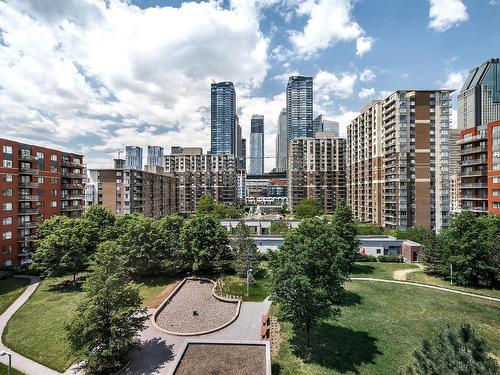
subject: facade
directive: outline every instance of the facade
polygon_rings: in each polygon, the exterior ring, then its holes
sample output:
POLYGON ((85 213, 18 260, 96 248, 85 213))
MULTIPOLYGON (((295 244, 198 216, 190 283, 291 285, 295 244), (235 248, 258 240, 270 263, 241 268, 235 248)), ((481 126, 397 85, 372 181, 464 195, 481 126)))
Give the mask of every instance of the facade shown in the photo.
POLYGON ((318 132, 331 132, 335 133, 338 138, 339 136, 339 123, 335 121, 325 119, 323 115, 318 115, 313 121, 313 135, 317 133, 318 132))
POLYGON ((450 144, 449 161, 450 183, 450 212, 453 213, 460 211, 460 196, 459 192, 460 176, 459 177, 460 169, 460 147, 459 143, 460 139, 460 129, 450 129, 450 144))
POLYGON ((241 160, 240 169, 246 171, 246 167, 247 163, 246 162, 247 158, 247 154, 246 149, 247 149, 246 144, 246 139, 243 138, 241 143, 242 147, 241 156, 241 160))
POLYGON ((316 198, 322 206, 325 212, 332 212, 342 202, 346 199, 345 163, 346 151, 346 139, 338 138, 332 133, 320 132, 313 138, 297 138, 292 140, 289 145, 288 170, 288 200, 291 210, 305 198, 316 198))
MULTIPOLYGON (((237 155, 238 148, 237 144, 238 132, 236 109, 236 94, 232 82, 221 82, 211 84, 211 154, 230 154, 237 155)), ((241 130, 240 137, 241 139, 241 130)))
POLYGON ((288 127, 287 118, 287 113, 286 108, 282 109, 278 118, 278 126, 276 140, 275 144, 276 156, 276 171, 281 172, 286 171, 287 165, 288 139, 287 131, 288 127))
MULTIPOLYGON (((115 169, 94 169, 88 170, 88 182, 86 188, 86 197, 87 205, 94 204, 102 205, 116 214, 138 213, 150 217, 159 218, 177 212, 177 179, 162 172, 160 167, 154 172, 123 168, 123 163, 121 159, 115 159, 115 169)), ((154 169, 151 165, 147 168, 154 169)))
POLYGON ((313 137, 313 77, 297 76, 291 76, 288 81, 286 93, 286 101, 287 105, 286 109, 287 115, 287 136, 288 142, 296 138, 313 137))
POLYGON ((6 267, 28 263, 35 244, 37 226, 45 220, 57 215, 76 217, 80 216, 83 210, 84 192, 83 184, 84 174, 83 155, 68 153, 57 150, 0 139, 1 154, 0 179, 0 267, 6 267))
POLYGON ((226 154, 222 155, 204 154, 202 148, 192 148, 172 147, 171 155, 165 155, 165 172, 178 178, 178 199, 180 212, 191 212, 196 210, 197 201, 204 195, 210 195, 217 201, 225 204, 229 206, 235 206, 237 203, 237 176, 243 174, 243 171, 237 169, 237 160, 234 155, 226 154))
POLYGON ((487 61, 478 67, 471 70, 468 77, 457 98, 458 127, 460 130, 469 129, 475 127, 486 127, 489 123, 500 119, 500 58, 494 58, 487 61))
POLYGON ((151 166, 163 166, 164 162, 164 151, 163 147, 158 146, 154 146, 148 145, 148 156, 147 160, 148 162, 147 164, 151 166))
POLYGON ((126 155, 125 164, 128 169, 131 169, 142 170, 143 160, 143 151, 141 147, 135 146, 126 146, 126 155))
POLYGON ((384 227, 404 230, 409 227, 420 226, 438 230, 448 225, 450 206, 449 145, 450 141, 449 130, 451 105, 450 100, 450 90, 396 91, 383 100, 370 102, 349 126, 347 131, 348 201, 356 218, 361 221, 376 223, 384 227))
POLYGON ((250 146, 250 169, 249 174, 254 175, 259 175, 264 173, 264 116, 260 115, 253 115, 251 121, 250 146))
POLYGON ((418 261, 418 256, 422 246, 418 243, 408 240, 404 240, 398 239, 392 236, 380 235, 373 235, 371 236, 358 236, 360 255, 365 256, 371 255, 377 257, 383 255, 392 255, 401 256, 408 262, 414 262, 418 261))

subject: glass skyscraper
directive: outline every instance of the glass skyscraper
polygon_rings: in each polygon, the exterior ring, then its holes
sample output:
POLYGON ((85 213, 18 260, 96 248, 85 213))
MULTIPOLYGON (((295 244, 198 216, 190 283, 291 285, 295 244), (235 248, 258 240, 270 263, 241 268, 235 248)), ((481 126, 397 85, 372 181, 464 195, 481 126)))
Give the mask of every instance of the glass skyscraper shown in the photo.
POLYGON ((164 164, 164 149, 160 146, 154 146, 148 145, 148 156, 147 161, 148 165, 153 166, 163 166, 164 164))
POLYGON ((230 154, 237 155, 239 146, 237 143, 238 136, 237 131, 236 97, 234 87, 232 82, 220 82, 211 84, 211 154, 230 154))
POLYGON ((276 151, 276 171, 282 172, 287 170, 287 157, 288 147, 287 124, 287 113, 285 108, 283 108, 279 115, 278 122, 278 133, 276 137, 276 145, 275 143, 276 151))
POLYGON ((259 175, 263 174, 264 170, 264 116, 260 115, 253 115, 251 121, 250 148, 250 171, 249 171, 251 175, 259 175))
POLYGON ((313 121, 313 136, 318 132, 333 132, 335 133, 338 138, 339 136, 339 123, 335 121, 325 119, 323 115, 318 115, 313 121))
POLYGON ((131 169, 142 170, 142 165, 143 151, 141 147, 135 146, 126 146, 126 168, 131 169))
POLYGON ((298 138, 311 137, 313 136, 313 77, 297 76, 291 76, 288 81, 286 93, 287 113, 288 141, 298 138))

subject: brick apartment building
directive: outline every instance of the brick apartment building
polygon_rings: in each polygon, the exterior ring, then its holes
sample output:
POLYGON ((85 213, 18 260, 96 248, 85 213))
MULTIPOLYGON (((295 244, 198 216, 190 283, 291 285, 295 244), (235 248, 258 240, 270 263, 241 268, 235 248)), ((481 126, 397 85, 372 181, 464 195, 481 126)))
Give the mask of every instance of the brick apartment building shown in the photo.
POLYGON ((7 267, 27 263, 35 244, 37 226, 45 220, 57 215, 76 217, 80 216, 83 210, 83 188, 84 168, 82 155, 64 152, 39 146, 20 143, 0 138, 0 267, 7 267))

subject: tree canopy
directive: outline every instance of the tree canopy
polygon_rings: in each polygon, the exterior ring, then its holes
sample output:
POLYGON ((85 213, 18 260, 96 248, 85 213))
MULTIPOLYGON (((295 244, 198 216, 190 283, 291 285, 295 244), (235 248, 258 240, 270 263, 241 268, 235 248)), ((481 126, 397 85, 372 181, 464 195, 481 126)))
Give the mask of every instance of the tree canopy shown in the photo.
POLYGON ((258 249, 252 237, 249 228, 242 222, 238 224, 234 237, 231 240, 231 246, 235 254, 236 260, 235 258, 234 267, 236 271, 240 276, 245 277, 248 269, 252 269, 257 271, 260 262, 258 249))
POLYGON ((320 204, 316 199, 312 198, 306 198, 299 203, 294 207, 294 211, 298 218, 310 218, 321 215, 324 212, 320 204))
POLYGON ((197 214, 206 215, 212 215, 218 219, 238 219, 244 216, 244 211, 238 209, 234 207, 229 207, 223 204, 216 201, 212 196, 208 195, 203 195, 200 199, 197 204, 196 211, 197 214))
POLYGON ((281 221, 273 221, 270 226, 269 229, 270 234, 275 235, 284 235, 290 228, 288 222, 284 220, 279 220, 281 221))

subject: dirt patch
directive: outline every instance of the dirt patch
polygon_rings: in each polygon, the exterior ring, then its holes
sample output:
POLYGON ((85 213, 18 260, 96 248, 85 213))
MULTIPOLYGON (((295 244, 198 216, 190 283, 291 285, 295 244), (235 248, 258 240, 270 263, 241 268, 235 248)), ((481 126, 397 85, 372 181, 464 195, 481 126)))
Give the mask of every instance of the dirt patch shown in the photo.
POLYGON ((214 375, 218 374, 245 375, 266 375, 266 354, 264 345, 246 345, 242 344, 238 345, 222 344, 196 344, 190 343, 187 348, 174 374, 177 375, 188 375, 199 374, 214 375))
POLYGON ((416 272, 421 271, 421 267, 419 264, 418 268, 413 268, 401 270, 397 270, 393 272, 393 279, 399 281, 405 281, 407 280, 407 276, 408 274, 416 272))
POLYGON ((181 281, 182 280, 178 280, 169 284, 157 295, 149 299, 144 303, 144 307, 148 309, 158 308, 160 305, 175 288, 181 281))

